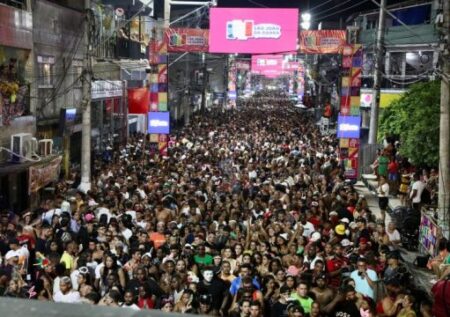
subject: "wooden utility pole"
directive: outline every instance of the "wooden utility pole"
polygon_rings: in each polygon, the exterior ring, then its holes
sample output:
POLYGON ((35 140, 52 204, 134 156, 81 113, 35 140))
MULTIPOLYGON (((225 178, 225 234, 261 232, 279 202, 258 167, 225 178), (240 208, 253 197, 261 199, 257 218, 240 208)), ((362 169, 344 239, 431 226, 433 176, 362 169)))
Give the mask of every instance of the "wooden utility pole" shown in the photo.
POLYGON ((442 65, 441 88, 440 111, 440 132, 439 155, 439 192, 438 196, 439 222, 447 238, 449 237, 450 219, 450 215, 449 211, 450 205, 450 123, 450 88, 449 84, 450 76, 450 38, 450 0, 443 0, 443 21, 441 39, 441 55, 442 65))
POLYGON ((386 0, 381 0, 379 15, 376 49, 375 69, 374 80, 374 85, 373 89, 374 93, 374 103, 372 104, 370 120, 369 138, 368 141, 369 144, 377 144, 377 138, 378 122, 379 112, 380 92, 382 80, 382 72, 384 52, 384 42, 386 6, 386 0))

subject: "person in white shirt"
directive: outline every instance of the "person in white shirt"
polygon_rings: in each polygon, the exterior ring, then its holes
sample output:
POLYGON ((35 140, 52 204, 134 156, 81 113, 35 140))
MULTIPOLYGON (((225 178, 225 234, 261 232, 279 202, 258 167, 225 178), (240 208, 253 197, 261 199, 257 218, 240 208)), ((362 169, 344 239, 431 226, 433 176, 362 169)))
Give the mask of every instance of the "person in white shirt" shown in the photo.
POLYGON ((301 212, 299 222, 294 226, 294 230, 296 230, 298 225, 301 225, 303 228, 303 236, 309 238, 311 234, 315 231, 315 229, 314 225, 306 220, 306 216, 302 213, 301 212))
POLYGON ((53 299, 55 302, 68 303, 79 303, 81 302, 81 298, 79 292, 72 289, 72 285, 70 277, 65 276, 60 279, 60 283, 59 286, 60 290, 54 294, 53 299))
POLYGON ((414 181, 410 194, 410 198, 412 202, 413 208, 418 212, 420 212, 421 197, 422 193, 425 188, 426 185, 420 180, 420 176, 417 172, 415 175, 414 173, 414 181))
POLYGON ((380 181, 379 186, 377 189, 377 193, 379 201, 379 206, 381 214, 381 219, 384 225, 385 220, 386 212, 386 211, 388 207, 389 199, 388 197, 389 193, 389 185, 387 181, 385 176, 381 175, 380 177, 380 181))
POLYGON ((396 223, 390 222, 387 227, 386 232, 387 236, 388 234, 389 242, 389 248, 392 250, 398 249, 401 243, 401 237, 399 231, 396 229, 395 224, 396 223))

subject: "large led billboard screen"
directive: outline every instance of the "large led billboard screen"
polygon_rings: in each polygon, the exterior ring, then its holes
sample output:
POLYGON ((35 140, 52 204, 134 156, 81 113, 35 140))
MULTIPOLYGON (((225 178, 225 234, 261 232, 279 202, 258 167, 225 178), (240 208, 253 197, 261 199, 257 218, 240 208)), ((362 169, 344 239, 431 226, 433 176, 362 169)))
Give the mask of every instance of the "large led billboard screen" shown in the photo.
POLYGON ((298 25, 298 9, 260 9, 238 8, 210 8, 210 16, 209 51, 212 53, 236 53, 259 54, 291 52, 297 50, 298 25))

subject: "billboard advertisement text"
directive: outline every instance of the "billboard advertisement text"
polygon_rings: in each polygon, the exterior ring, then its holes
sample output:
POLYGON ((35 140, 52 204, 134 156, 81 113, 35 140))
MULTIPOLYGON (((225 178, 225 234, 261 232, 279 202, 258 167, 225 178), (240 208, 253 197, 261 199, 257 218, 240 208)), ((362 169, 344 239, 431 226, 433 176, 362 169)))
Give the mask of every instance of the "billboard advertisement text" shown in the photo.
POLYGON ((148 115, 148 133, 153 134, 169 134, 170 132, 170 112, 149 112, 148 115))
POLYGON ((297 47, 298 25, 298 9, 257 9, 235 8, 210 8, 210 17, 209 50, 213 53, 238 53, 259 54, 295 51, 297 47))

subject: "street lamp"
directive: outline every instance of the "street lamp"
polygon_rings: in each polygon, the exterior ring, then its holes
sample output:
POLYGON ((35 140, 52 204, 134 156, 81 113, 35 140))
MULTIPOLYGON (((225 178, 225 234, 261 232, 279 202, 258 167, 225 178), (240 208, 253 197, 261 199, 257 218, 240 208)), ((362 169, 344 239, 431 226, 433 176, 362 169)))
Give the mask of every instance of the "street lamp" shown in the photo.
POLYGON ((301 21, 302 19, 301 25, 302 29, 307 30, 310 28, 311 24, 311 14, 307 12, 306 12, 301 15, 301 21))

